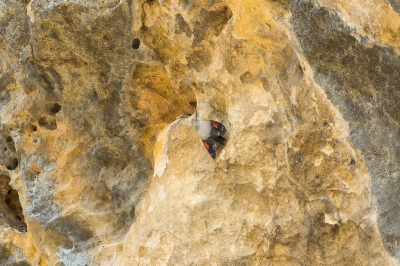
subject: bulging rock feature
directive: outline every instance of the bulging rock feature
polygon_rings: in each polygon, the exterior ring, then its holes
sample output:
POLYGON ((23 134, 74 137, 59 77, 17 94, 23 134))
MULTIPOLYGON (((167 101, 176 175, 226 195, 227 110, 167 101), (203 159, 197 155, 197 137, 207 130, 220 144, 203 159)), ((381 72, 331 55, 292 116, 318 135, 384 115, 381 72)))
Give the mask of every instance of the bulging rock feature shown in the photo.
POLYGON ((49 1, 10 1, 0 4, 0 163, 0 261, 10 265, 391 265, 400 265, 400 227, 398 130, 399 124, 399 5, 397 0, 313 1, 185 1, 124 1, 110 0, 99 3, 77 0, 49 1), (211 134, 202 140, 192 123, 205 120, 209 134, 214 124, 208 120, 213 119, 220 134, 211 134), (224 146, 216 151, 209 140, 210 136, 224 146))

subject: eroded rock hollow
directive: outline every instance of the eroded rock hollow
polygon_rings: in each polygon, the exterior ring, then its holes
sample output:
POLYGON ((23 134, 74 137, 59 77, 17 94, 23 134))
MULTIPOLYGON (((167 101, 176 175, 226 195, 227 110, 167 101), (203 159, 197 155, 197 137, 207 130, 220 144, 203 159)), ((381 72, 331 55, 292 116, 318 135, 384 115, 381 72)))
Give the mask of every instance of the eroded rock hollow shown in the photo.
POLYGON ((0 3, 0 265, 376 265, 400 265, 400 149, 399 144, 400 102, 400 3, 396 0, 248 0, 244 1, 202 0, 106 0, 102 1, 68 0, 7 0, 0 3), (193 126, 195 109, 202 120, 212 119, 222 122, 227 129, 227 145, 219 149, 216 161, 210 157, 193 126))

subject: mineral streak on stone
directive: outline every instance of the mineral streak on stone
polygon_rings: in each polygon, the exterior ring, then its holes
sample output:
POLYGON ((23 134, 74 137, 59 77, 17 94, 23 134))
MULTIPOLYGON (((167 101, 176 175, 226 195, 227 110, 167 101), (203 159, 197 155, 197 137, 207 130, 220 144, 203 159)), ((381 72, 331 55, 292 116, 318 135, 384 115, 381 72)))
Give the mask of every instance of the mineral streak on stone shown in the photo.
POLYGON ((101 1, 68 0, 56 1, 41 0, 25 1, 10 0, 0 2, 0 161, 0 262, 6 265, 344 265, 399 265, 400 255, 400 176, 399 128, 400 118, 399 1, 292 0, 200 1, 176 0, 142 1, 107 0, 101 1), (192 125, 195 107, 201 118, 222 121, 227 129, 227 145, 220 152, 215 161, 209 156, 192 125))

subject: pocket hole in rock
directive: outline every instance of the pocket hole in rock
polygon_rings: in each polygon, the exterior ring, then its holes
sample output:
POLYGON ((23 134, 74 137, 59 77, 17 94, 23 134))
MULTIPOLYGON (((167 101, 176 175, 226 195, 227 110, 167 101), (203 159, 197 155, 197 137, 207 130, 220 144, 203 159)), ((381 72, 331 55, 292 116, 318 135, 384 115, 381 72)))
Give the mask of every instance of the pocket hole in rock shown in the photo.
POLYGON ((54 130, 57 129, 57 124, 55 119, 46 117, 42 117, 38 120, 39 126, 40 126, 50 130, 54 130))
POLYGON ((12 142, 13 140, 11 136, 8 136, 6 139, 7 142, 12 142))
POLYGON ((135 38, 132 42, 132 48, 134 49, 138 49, 140 46, 140 40, 137 38, 135 38))
POLYGON ((18 164, 18 159, 16 158, 12 158, 14 159, 11 159, 8 163, 6 167, 9 170, 13 170, 17 168, 18 164))
POLYGON ((37 126, 33 125, 32 126, 32 131, 37 131, 37 126))
POLYGON ((61 105, 58 103, 54 103, 54 105, 50 107, 50 111, 54 114, 58 113, 61 109, 61 105))
POLYGON ((1 192, 0 198, 4 199, 4 201, 0 201, 1 209, 4 210, 3 217, 6 223, 11 227, 21 232, 26 232, 27 228, 24 218, 22 207, 20 201, 18 192, 11 187, 10 183, 10 177, 4 175, 0 175, 0 188, 1 186, 0 194, 1 192))

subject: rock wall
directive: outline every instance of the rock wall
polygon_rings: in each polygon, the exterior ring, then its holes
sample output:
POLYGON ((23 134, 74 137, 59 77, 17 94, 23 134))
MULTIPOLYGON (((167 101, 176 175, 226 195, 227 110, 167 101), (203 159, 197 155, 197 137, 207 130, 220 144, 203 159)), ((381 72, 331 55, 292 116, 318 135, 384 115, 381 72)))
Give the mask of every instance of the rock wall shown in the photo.
POLYGON ((179 0, 29 1, 11 0, 0 2, 0 155, 0 261, 5 265, 322 265, 400 265, 400 153, 398 128, 400 121, 399 1, 292 0, 200 1, 179 0), (222 121, 228 130, 226 147, 219 149, 216 161, 209 156, 192 124, 196 107, 201 118, 222 121))

